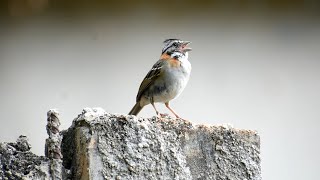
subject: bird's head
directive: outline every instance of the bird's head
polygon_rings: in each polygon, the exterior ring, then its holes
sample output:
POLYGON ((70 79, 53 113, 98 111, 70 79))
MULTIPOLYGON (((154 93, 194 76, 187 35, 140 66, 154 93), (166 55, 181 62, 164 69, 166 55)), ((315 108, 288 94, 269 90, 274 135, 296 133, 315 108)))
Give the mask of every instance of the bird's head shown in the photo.
POLYGON ((170 55, 174 53, 179 53, 186 54, 187 52, 193 50, 187 45, 191 43, 190 41, 183 41, 179 39, 167 39, 163 42, 164 44, 164 46, 162 50, 162 54, 166 53, 166 54, 170 55))

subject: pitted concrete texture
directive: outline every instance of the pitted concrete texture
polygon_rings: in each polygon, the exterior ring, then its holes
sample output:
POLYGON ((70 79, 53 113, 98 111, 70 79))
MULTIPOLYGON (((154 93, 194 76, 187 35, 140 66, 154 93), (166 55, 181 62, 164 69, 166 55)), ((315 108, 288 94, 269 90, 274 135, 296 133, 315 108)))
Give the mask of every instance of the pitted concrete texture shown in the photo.
POLYGON ((38 156, 30 152, 31 147, 26 136, 20 136, 15 143, 0 143, 0 179, 7 180, 18 180, 22 179, 27 180, 32 180, 49 179, 50 175, 49 176, 48 159, 42 156, 38 156))
POLYGON ((87 108, 73 121, 73 125, 67 130, 62 132, 63 136, 62 146, 63 162, 65 168, 70 169, 72 178, 77 179, 175 179, 196 179, 255 180, 261 180, 260 159, 260 140, 259 135, 255 131, 235 129, 228 125, 222 126, 213 126, 195 125, 188 121, 169 117, 157 118, 144 118, 128 115, 109 114, 100 108, 87 108))

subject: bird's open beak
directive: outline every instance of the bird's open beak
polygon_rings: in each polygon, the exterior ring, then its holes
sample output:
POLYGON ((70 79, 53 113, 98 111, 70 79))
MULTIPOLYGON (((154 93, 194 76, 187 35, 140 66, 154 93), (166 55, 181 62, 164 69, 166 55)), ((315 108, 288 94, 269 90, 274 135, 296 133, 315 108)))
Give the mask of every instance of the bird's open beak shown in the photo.
POLYGON ((192 50, 192 48, 187 46, 192 42, 188 41, 184 41, 181 47, 181 49, 183 52, 187 52, 192 50))

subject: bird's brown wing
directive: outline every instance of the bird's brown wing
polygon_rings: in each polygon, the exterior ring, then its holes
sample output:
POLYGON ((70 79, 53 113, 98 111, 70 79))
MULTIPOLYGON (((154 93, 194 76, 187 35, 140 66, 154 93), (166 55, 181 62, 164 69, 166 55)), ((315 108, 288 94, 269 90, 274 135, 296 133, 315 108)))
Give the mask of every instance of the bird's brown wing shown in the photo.
POLYGON ((140 101, 141 97, 148 87, 160 76, 162 72, 162 68, 165 61, 161 59, 156 62, 148 73, 142 82, 139 88, 139 90, 136 99, 137 102, 140 101))

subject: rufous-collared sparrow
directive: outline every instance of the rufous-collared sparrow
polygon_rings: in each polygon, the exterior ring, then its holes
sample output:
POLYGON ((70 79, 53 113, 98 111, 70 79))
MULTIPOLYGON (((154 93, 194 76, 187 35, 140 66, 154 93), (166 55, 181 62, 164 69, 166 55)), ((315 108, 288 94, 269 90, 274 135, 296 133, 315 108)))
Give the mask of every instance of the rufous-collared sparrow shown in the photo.
POLYGON ((157 102, 164 103, 169 110, 179 119, 179 115, 170 107, 169 102, 179 96, 185 87, 189 79, 191 71, 191 65, 188 59, 188 51, 192 51, 190 47, 188 47, 189 41, 183 41, 179 39, 168 39, 164 41, 164 46, 159 60, 155 63, 142 82, 139 89, 136 99, 136 103, 132 109, 129 113, 129 115, 137 115, 145 105, 151 104, 155 110, 157 115, 160 115, 154 104, 157 102))

